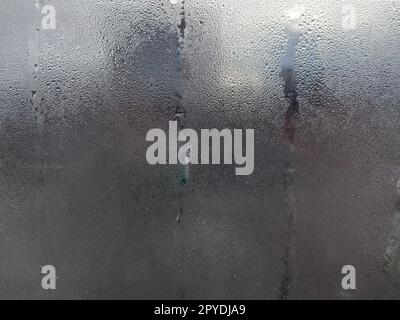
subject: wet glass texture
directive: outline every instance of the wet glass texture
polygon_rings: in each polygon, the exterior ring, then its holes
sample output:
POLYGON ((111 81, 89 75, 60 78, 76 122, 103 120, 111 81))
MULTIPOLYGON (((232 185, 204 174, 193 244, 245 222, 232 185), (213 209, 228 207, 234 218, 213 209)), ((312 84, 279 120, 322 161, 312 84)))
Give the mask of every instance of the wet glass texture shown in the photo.
POLYGON ((346 299, 399 298, 400 264, 400 66, 400 1, 391 0, 245 0, 146 0, 67 0, 2 0, 0 8, 0 298, 151 299, 346 299), (186 128, 253 128, 255 132, 255 169, 251 176, 235 176, 231 165, 201 165, 185 168, 179 165, 150 166, 146 161, 146 133, 153 128, 168 129, 168 122, 178 118, 186 128), (42 290, 40 268, 47 264, 57 267, 57 290, 42 290), (357 269, 357 290, 343 290, 341 269, 348 264, 357 269), (44 5, 53 5, 56 11, 56 28, 48 31, 42 27, 44 5))

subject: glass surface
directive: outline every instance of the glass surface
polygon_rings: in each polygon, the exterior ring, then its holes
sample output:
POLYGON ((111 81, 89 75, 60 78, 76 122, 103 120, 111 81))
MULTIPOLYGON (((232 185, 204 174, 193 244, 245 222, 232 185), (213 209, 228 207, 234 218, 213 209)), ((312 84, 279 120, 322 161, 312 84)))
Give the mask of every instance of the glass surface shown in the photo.
POLYGON ((0 10, 0 298, 151 299, 345 299, 399 298, 400 264, 400 76, 400 1, 391 0, 285 0, 202 0, 158 0, 48 1, 2 0, 0 10), (249 176, 235 176, 231 165, 149 165, 146 161, 146 133, 153 128, 168 129, 168 122, 178 118, 185 128, 253 128, 255 132, 255 171, 249 176), (40 268, 48 264, 57 267, 57 291, 42 290, 40 268), (342 290, 342 269, 347 264, 357 269, 357 290, 342 290), (43 6, 52 4, 56 11, 56 29, 43 29, 43 6))

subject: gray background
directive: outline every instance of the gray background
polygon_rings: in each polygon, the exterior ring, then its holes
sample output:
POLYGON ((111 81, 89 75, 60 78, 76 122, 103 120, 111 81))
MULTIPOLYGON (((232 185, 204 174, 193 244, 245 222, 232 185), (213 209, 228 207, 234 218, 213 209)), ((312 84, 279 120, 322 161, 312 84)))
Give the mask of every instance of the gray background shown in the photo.
POLYGON ((222 0, 187 0, 174 5, 166 0, 84 0, 52 1, 2 0, 0 8, 0 298, 39 299, 345 299, 400 298, 399 274, 400 198, 395 186, 400 177, 400 128, 398 124, 400 95, 400 2, 370 0, 326 1, 222 0), (191 166, 187 183, 183 183, 181 166, 149 166, 145 159, 147 130, 168 127, 179 105, 186 111, 185 122, 189 128, 255 128, 255 172, 249 176, 235 176, 233 165, 191 166), (341 287, 341 267, 350 264, 357 268, 357 290, 344 291, 341 287), (42 290, 41 265, 53 264, 57 271, 57 290, 42 290), (41 6, 51 4, 56 8, 57 30, 41 29, 41 6), (358 21, 355 30, 342 28, 344 4, 352 4, 358 21), (290 8, 298 2, 304 13, 291 22, 290 8))

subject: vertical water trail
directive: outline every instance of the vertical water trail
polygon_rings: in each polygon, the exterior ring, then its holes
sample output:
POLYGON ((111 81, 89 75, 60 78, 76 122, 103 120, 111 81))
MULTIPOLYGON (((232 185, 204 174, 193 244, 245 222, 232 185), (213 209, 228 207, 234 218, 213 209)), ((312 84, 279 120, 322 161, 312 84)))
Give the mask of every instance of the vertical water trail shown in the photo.
POLYGON ((287 208, 287 245, 284 258, 284 272, 281 283, 280 292, 280 299, 284 300, 288 299, 293 279, 293 266, 295 258, 294 250, 295 246, 296 218, 297 214, 295 202, 296 202, 293 184, 295 171, 294 161, 295 145, 296 121, 299 111, 299 107, 295 67, 296 46, 299 42, 301 34, 298 27, 298 20, 300 16, 300 8, 297 1, 290 1, 288 15, 289 21, 286 27, 287 37, 286 49, 284 54, 281 58, 281 76, 284 82, 284 95, 289 104, 285 114, 284 131, 286 141, 288 145, 287 155, 284 161, 284 167, 283 184, 286 198, 287 208))
MULTIPOLYGON (((39 75, 40 65, 40 53, 41 49, 40 40, 40 27, 41 21, 40 10, 43 5, 43 0, 35 0, 33 9, 33 13, 36 18, 34 23, 31 27, 31 37, 28 41, 29 59, 29 63, 32 73, 29 82, 29 88, 30 92, 28 92, 31 106, 31 110, 33 117, 33 148, 35 163, 35 174, 37 181, 37 185, 35 195, 35 200, 31 210, 34 212, 40 212, 40 208, 41 204, 46 202, 43 198, 47 165, 46 160, 46 154, 43 148, 44 144, 45 119, 45 115, 42 104, 42 100, 43 94, 40 89, 40 79, 39 75)), ((40 227, 43 223, 41 215, 39 215, 35 218, 32 229, 35 236, 35 240, 38 241, 38 247, 41 239, 40 232, 40 227)))
MULTIPOLYGON (((178 132, 183 129, 187 126, 187 118, 186 116, 187 112, 183 105, 184 91, 184 49, 185 37, 186 21, 185 4, 185 0, 182 0, 181 5, 180 20, 178 26, 177 60, 176 64, 177 66, 177 77, 175 87, 176 107, 174 115, 173 120, 177 121, 178 127, 178 132)), ((182 185, 186 184, 189 178, 189 163, 180 164, 179 173, 179 180, 182 185)), ((185 158, 188 159, 188 156, 185 158)), ((179 144, 178 147, 179 150, 179 144)))
POLYGON ((384 255, 385 261, 385 271, 388 272, 391 277, 395 280, 399 276, 400 258, 400 251, 399 253, 400 247, 400 180, 398 180, 396 187, 397 199, 395 203, 395 211, 394 216, 392 222, 392 229, 393 227, 392 233, 388 241, 384 255))
MULTIPOLYGON (((184 55, 185 35, 186 23, 185 0, 181 0, 181 5, 179 17, 179 21, 177 25, 178 34, 176 56, 177 59, 176 64, 177 77, 175 81, 175 90, 176 108, 172 119, 177 122, 178 132, 187 127, 187 111, 183 105, 184 95, 184 55)), ((184 219, 184 205, 187 189, 187 184, 189 177, 189 163, 180 164, 178 160, 178 178, 179 176, 178 195, 179 209, 175 220, 179 225, 184 219)), ((177 238, 179 251, 178 255, 180 262, 179 274, 180 279, 178 282, 178 294, 180 299, 186 299, 187 290, 184 279, 186 262, 185 261, 185 254, 187 243, 186 235, 184 232, 174 233, 177 238)), ((170 0, 172 4, 177 4, 179 0, 170 0)), ((178 142, 178 150, 183 143, 184 142, 178 142)), ((177 230, 181 230, 182 226, 177 230)))
MULTIPOLYGON (((35 129, 37 134, 41 135, 44 128, 44 117, 42 107, 41 105, 40 90, 39 91, 40 86, 38 82, 39 58, 40 57, 39 38, 39 34, 40 30, 39 27, 40 23, 38 21, 34 27, 34 37, 29 40, 29 44, 30 62, 33 68, 33 79, 31 79, 31 96, 30 100, 34 117, 35 123, 35 129)), ((41 0, 35 0, 35 6, 39 14, 41 6, 41 0)))
MULTIPOLYGON (((385 249, 384 256, 384 269, 388 274, 394 283, 394 288, 397 293, 400 285, 400 178, 396 184, 396 192, 397 198, 394 205, 394 216, 392 220, 392 230, 385 249)), ((395 1, 392 1, 393 9, 397 17, 398 9, 396 6, 395 1)))

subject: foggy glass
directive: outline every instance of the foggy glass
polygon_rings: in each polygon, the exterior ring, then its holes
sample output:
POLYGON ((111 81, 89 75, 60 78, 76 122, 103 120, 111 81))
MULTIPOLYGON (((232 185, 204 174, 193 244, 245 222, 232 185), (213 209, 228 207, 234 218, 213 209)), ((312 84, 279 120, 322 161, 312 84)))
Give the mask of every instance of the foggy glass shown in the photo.
POLYGON ((400 298, 400 161, 400 84, 399 69, 400 2, 392 0, 298 1, 257 0, 181 1, 158 0, 48 1, 3 0, 0 4, 0 251, 0 298, 153 299, 343 299, 400 298), (168 129, 168 121, 177 120, 181 128, 251 128, 255 130, 255 170, 250 176, 235 176, 231 165, 149 165, 146 161, 146 133, 153 128, 168 129), (57 267, 57 291, 46 291, 40 286, 40 267, 49 264, 57 267), (342 269, 347 264, 357 269, 357 290, 342 290, 342 269), (53 5, 56 10, 56 29, 43 30, 43 5, 53 5))

